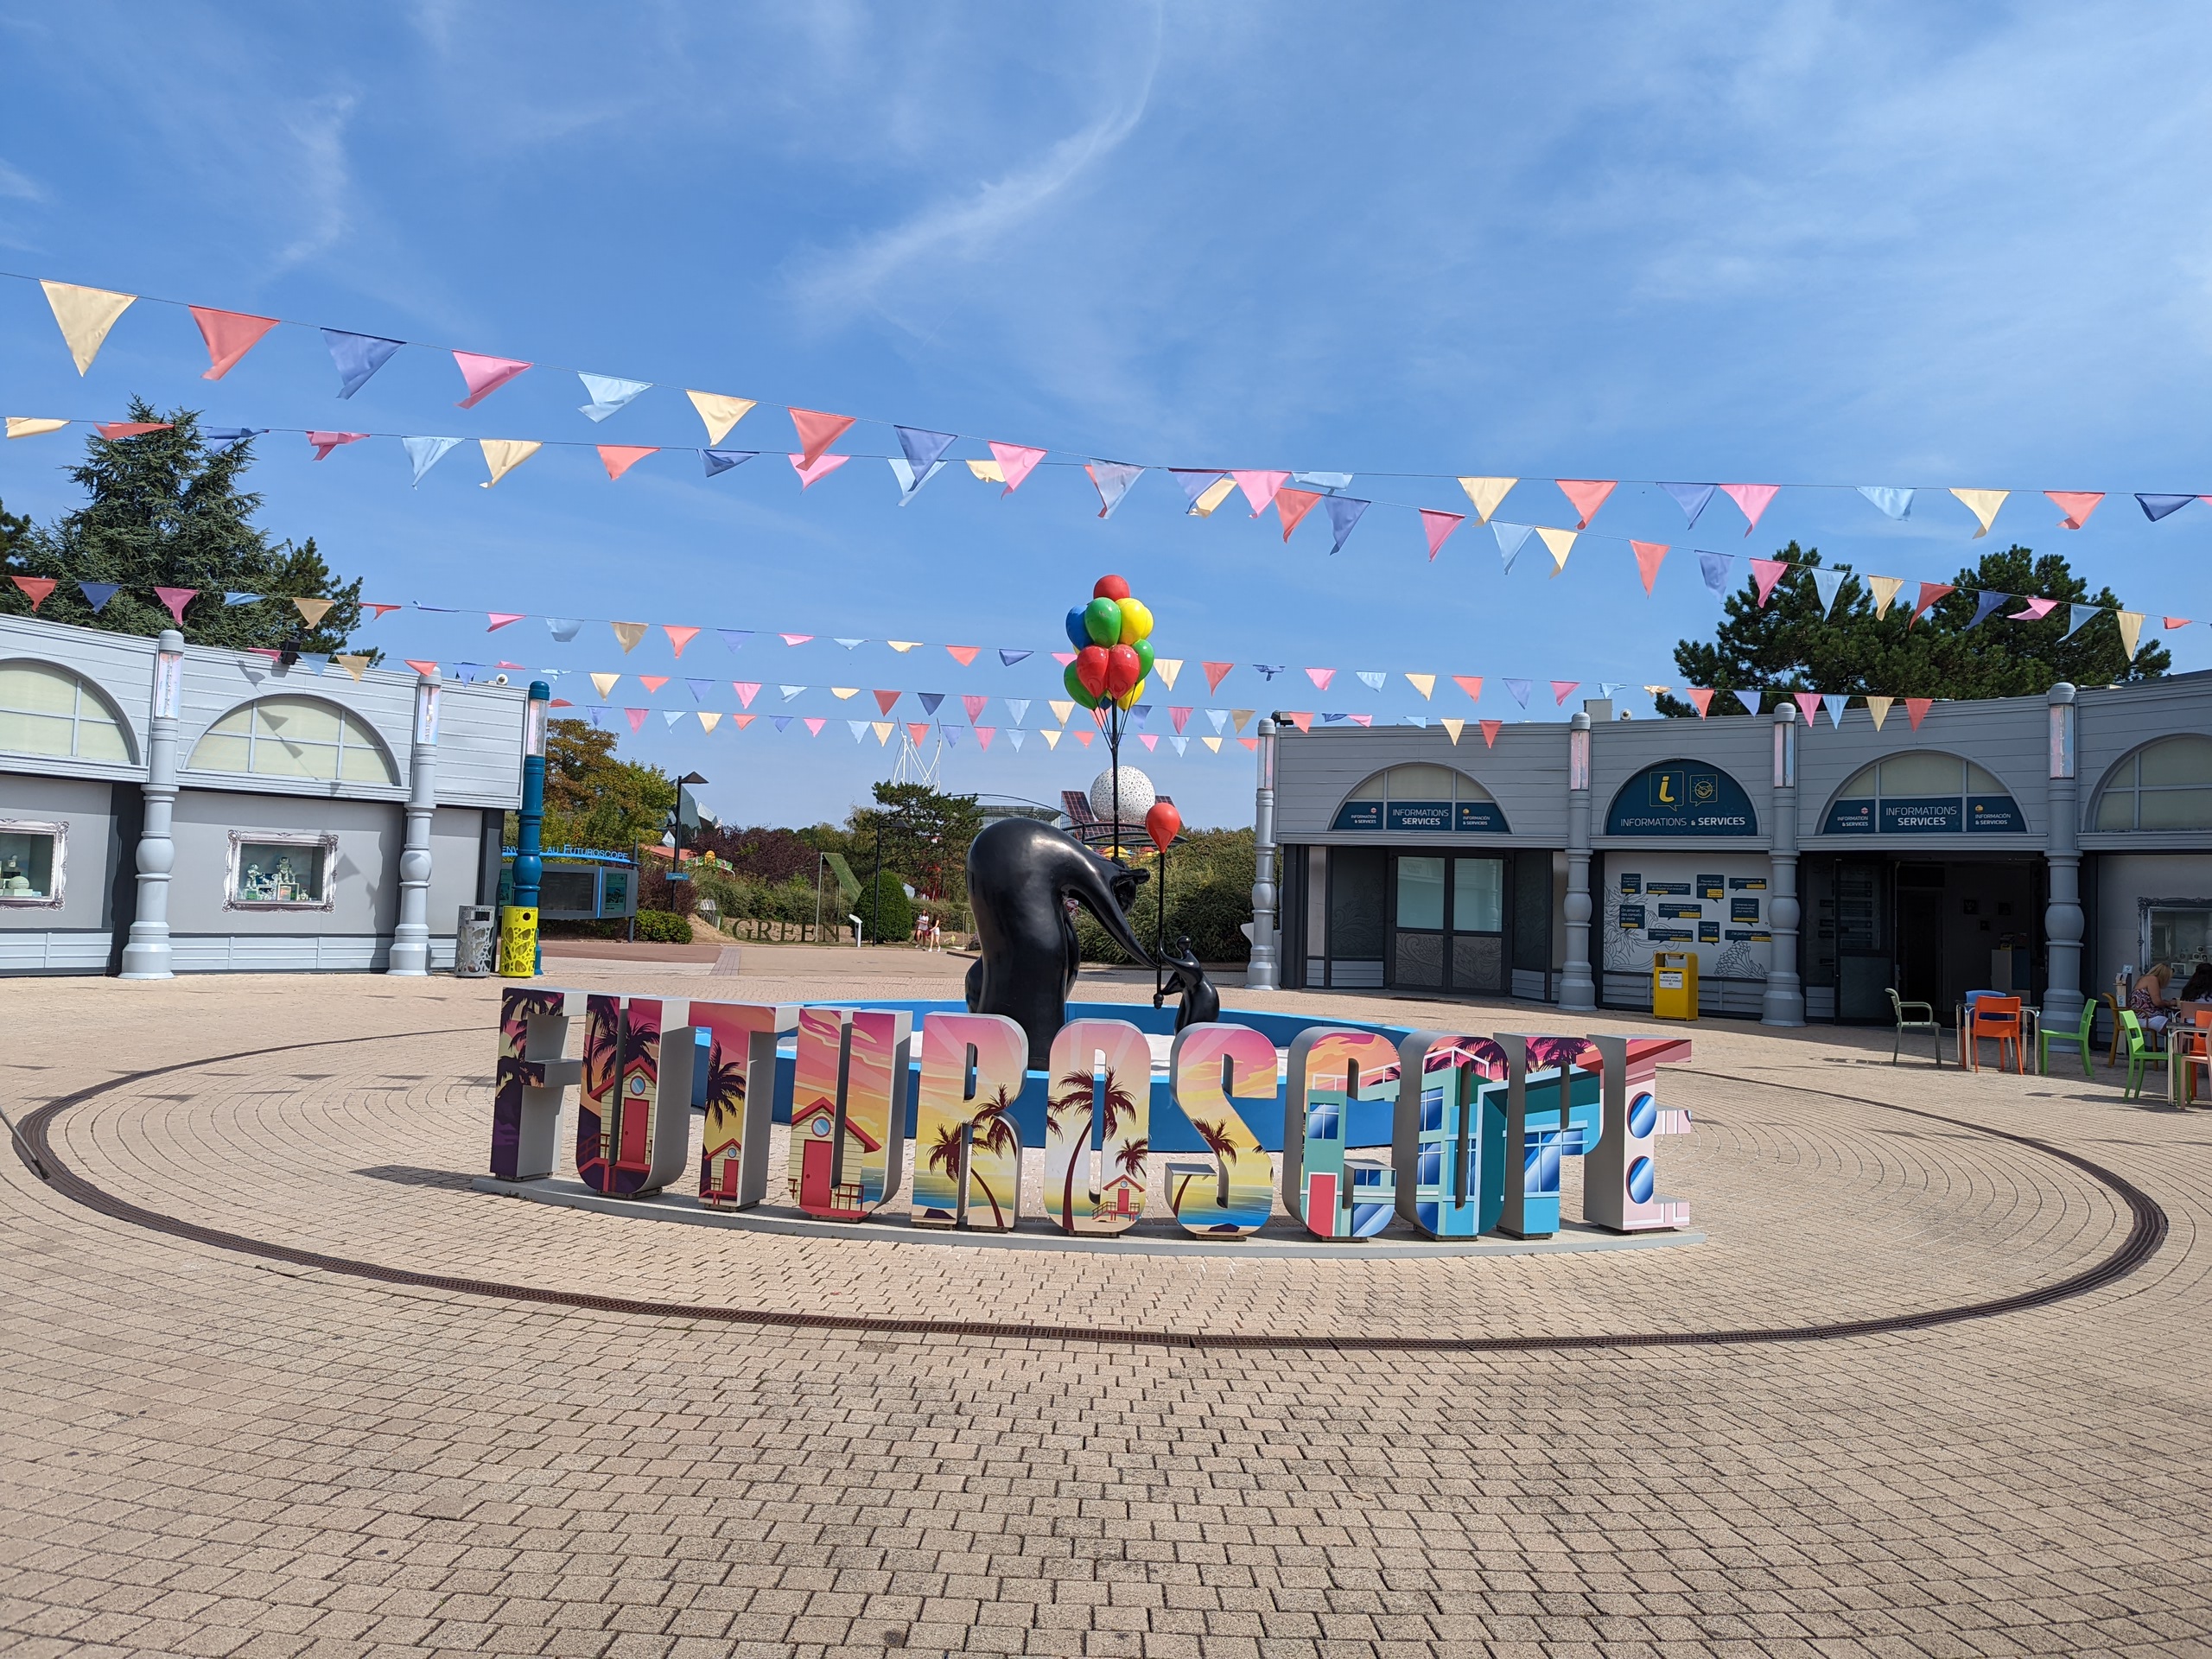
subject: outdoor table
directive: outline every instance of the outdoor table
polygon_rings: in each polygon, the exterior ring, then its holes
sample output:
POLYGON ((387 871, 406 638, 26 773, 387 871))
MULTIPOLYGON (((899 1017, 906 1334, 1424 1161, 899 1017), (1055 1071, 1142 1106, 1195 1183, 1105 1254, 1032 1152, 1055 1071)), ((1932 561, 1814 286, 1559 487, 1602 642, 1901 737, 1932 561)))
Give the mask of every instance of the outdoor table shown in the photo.
MULTIPOLYGON (((2039 1039, 2039 1009, 2029 1002, 2024 995, 2020 1012, 2022 1047, 2020 1065, 2024 1071, 2026 1054, 2037 1052, 2039 1039)), ((1961 1001, 1955 1007, 1960 1065, 1962 1070, 1971 1069, 1971 1016, 1968 1004, 1961 1001)))

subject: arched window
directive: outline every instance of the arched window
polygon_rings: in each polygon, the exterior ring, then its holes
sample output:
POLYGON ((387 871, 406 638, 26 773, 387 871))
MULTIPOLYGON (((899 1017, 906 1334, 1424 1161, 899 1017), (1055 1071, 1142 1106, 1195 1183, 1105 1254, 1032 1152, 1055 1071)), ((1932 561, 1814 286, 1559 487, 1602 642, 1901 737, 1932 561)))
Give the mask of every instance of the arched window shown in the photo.
POLYGON ((135 758, 131 739, 118 711, 91 683, 69 670, 46 663, 18 659, 0 664, 0 751, 130 764, 135 758))
POLYGON ((1859 770, 1836 791, 1823 823, 1824 834, 2005 833, 2025 830, 2024 817, 2001 779, 1962 756, 1937 751, 1915 751, 1892 755, 1859 770))
POLYGON ((194 770, 397 785, 397 770, 380 741, 365 721, 331 703, 308 697, 279 696, 263 699, 235 709, 213 725, 195 746, 188 766, 194 770))
POLYGON ((2165 737, 2145 745, 2123 760, 2107 777, 2098 799, 2092 825, 2099 830, 2212 830, 2212 737, 2190 734, 2165 737))
POLYGON ((1347 795, 1332 820, 1332 830, 1386 830, 1405 833, 1505 833, 1509 826, 1493 796, 1474 779, 1453 768, 1434 765, 1402 765, 1372 775, 1347 795))

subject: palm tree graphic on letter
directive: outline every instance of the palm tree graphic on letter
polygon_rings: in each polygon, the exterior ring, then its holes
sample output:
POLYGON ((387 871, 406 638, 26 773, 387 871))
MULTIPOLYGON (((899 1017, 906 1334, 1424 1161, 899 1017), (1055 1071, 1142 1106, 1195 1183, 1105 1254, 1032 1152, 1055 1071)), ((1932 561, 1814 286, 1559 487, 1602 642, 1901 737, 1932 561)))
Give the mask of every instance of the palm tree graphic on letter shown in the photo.
MULTIPOLYGON (((957 1192, 963 1167, 968 1167, 970 1137, 977 1147, 996 1158, 1019 1147, 1019 1133, 1009 1115, 1013 1103, 1006 1088, 1001 1084, 989 1104, 980 1109, 966 1130, 958 1125, 942 1125, 927 1155, 927 1167, 943 1170, 957 1192)), ((980 1171, 971 1169, 971 1179, 992 1208, 994 1229, 1004 1229, 1004 1209, 980 1171)))
MULTIPOLYGON (((1205 1144, 1217 1160, 1217 1175, 1218 1185, 1217 1203, 1225 1205, 1229 1200, 1230 1166, 1237 1160, 1237 1149, 1227 1135, 1225 1123, 1192 1117, 1189 1120, 1194 1131, 1205 1144)), ((1179 1211, 1183 1196, 1190 1181, 1197 1177, 1195 1172, 1186 1172, 1175 1188, 1170 1208, 1179 1211)))
POLYGON ((1088 1177, 1090 1130, 1094 1110, 1103 1109, 1103 1138, 1111 1141, 1124 1115, 1135 1116, 1137 1103, 1120 1084, 1116 1071, 1110 1065, 1104 1070, 1103 1088, 1088 1071, 1071 1071, 1060 1077, 1058 1093, 1047 1096, 1047 1136, 1060 1135, 1063 1113, 1082 1112, 1082 1128, 1071 1135, 1075 1144, 1068 1165, 1059 1220, 1063 1230, 1073 1231, 1072 1192, 1077 1170, 1081 1167, 1088 1177))

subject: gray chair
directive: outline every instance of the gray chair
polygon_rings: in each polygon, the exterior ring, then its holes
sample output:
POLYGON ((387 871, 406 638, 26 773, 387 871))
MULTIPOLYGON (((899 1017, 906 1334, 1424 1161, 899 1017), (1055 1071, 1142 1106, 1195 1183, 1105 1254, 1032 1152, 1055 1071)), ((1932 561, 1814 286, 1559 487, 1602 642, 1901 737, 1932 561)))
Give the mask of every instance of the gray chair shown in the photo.
POLYGON ((1892 1005, 1895 1020, 1895 1037, 1893 1042, 1893 1065, 1897 1063, 1904 1033, 1908 1031, 1929 1033, 1933 1039, 1935 1064, 1940 1068, 1942 1065, 1942 1028, 1936 1018, 1933 1005, 1924 1001, 1902 1000, 1897 988, 1887 987, 1887 995, 1892 1005), (1922 1017, 1907 1018, 1910 1010, 1922 1017))

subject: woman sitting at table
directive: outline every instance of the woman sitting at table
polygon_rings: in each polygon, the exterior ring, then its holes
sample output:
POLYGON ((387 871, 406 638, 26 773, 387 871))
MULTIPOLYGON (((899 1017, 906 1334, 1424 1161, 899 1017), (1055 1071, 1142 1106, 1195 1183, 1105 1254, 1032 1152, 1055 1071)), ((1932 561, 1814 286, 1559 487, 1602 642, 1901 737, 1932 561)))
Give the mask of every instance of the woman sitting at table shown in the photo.
POLYGON ((2177 1004, 2167 995, 2171 988, 2171 969, 2164 963, 2152 965, 2136 982, 2128 1004, 2146 1032, 2163 1033, 2177 1004))
POLYGON ((2191 975, 2180 995, 2180 1001, 2184 1004, 2212 1000, 2212 960, 2199 964, 2191 975))

